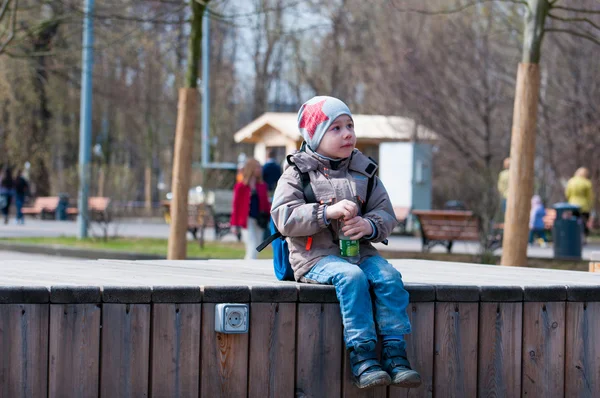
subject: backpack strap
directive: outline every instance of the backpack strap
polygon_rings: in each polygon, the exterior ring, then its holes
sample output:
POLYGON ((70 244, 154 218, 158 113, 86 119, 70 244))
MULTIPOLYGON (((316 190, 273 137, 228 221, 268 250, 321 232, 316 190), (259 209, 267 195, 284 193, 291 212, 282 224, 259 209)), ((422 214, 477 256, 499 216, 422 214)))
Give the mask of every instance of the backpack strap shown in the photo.
MULTIPOLYGON (((296 168, 300 175, 301 182, 303 187, 303 192, 305 199, 306 203, 317 203, 316 197, 310 183, 310 176, 308 172, 300 172, 296 166, 291 160, 288 155, 287 160, 290 165, 296 168)), ((282 234, 278 230, 275 233, 271 235, 259 245, 256 249, 259 253, 260 252, 269 245, 275 240, 279 238, 283 238, 282 234)))
POLYGON ((363 216, 366 212, 367 208, 367 204, 370 198, 373 188, 374 184, 375 176, 371 176, 373 177, 369 177, 368 181, 366 197, 361 207, 361 212, 363 216))
POLYGON ((297 169, 300 174, 301 181, 303 188, 303 192, 305 199, 306 203, 317 203, 316 196, 312 187, 310 183, 310 176, 308 172, 301 172, 297 169))
MULTIPOLYGON (((310 183, 310 176, 309 172, 302 172, 291 159, 292 155, 288 155, 286 158, 287 163, 295 169, 299 173, 305 199, 306 203, 317 203, 316 196, 314 192, 310 183)), ((304 150, 305 143, 303 142, 301 149, 301 151, 304 150)))
POLYGON ((260 252, 269 245, 275 240, 282 237, 282 234, 278 231, 277 231, 273 234, 272 234, 265 240, 255 249, 259 252, 260 252))

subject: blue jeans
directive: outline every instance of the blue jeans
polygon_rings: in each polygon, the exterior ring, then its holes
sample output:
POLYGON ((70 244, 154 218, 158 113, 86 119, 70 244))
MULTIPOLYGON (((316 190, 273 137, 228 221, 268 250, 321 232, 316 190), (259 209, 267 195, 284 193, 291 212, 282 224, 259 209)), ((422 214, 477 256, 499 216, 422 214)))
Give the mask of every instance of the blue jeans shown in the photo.
POLYGON ((546 233, 544 229, 531 229, 529 233, 529 244, 532 244, 535 236, 539 237, 540 238, 545 242, 547 242, 547 238, 546 233))
POLYGON ((409 294, 404 288, 401 275, 393 266, 380 256, 374 256, 366 259, 359 265, 352 264, 333 254, 322 259, 304 276, 308 281, 334 285, 337 297, 339 301, 344 329, 344 338, 347 348, 356 348, 370 346, 377 342, 377 334, 384 336, 400 336, 410 333, 411 327, 406 311, 409 301, 409 294), (368 289, 372 288, 372 296, 368 289))
POLYGON ((22 210, 24 204, 25 198, 25 196, 23 195, 16 194, 15 197, 16 214, 16 218, 17 222, 19 222, 23 223, 24 221, 22 210))

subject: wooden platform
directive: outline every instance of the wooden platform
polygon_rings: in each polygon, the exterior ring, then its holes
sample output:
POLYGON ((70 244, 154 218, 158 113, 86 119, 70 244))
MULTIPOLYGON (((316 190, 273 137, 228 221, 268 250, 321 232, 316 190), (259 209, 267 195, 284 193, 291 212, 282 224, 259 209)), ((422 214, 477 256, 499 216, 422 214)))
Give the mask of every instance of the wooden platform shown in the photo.
POLYGON ((424 379, 421 388, 409 390, 392 387, 361 391, 352 386, 343 341, 339 308, 333 287, 275 281, 269 261, 79 261, 58 259, 44 263, 17 261, 0 263, 0 397, 46 396, 51 397, 117 397, 140 396, 165 397, 431 397, 594 397, 600 390, 600 344, 596 344, 600 323, 600 274, 396 259, 392 263, 401 271, 412 301, 408 309, 414 332, 407 337, 410 361, 424 379), (238 335, 214 333, 214 304, 224 302, 250 303, 250 333, 238 335))
MULTIPOLYGON (((253 286, 267 284, 290 284, 290 282, 280 282, 274 277, 271 260, 244 261, 240 260, 200 260, 194 261, 144 260, 138 261, 116 260, 85 260, 77 261, 58 257, 54 260, 42 263, 29 261, 0 261, 0 285, 11 286, 15 285, 34 286, 72 285, 95 286, 145 286, 164 285, 181 286, 185 285, 206 286, 253 286)), ((473 264, 404 259, 390 261, 402 274, 405 283, 414 284, 481 286, 579 286, 600 285, 600 275, 583 272, 473 264)))

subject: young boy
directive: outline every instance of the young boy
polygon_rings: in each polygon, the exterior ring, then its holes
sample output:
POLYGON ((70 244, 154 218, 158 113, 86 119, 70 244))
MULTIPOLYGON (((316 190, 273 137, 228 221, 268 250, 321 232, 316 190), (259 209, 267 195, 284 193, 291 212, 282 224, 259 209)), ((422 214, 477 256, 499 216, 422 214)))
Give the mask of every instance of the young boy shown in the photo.
POLYGON ((319 96, 307 101, 300 109, 298 115, 298 127, 307 145, 305 150, 293 153, 289 160, 294 166, 286 169, 278 183, 273 200, 271 214, 277 228, 288 241, 290 261, 296 281, 334 285, 340 305, 346 346, 349 351, 352 370, 356 385, 361 388, 392 384, 404 387, 416 387, 422 383, 419 374, 411 369, 405 350, 404 334, 410 333, 411 327, 406 313, 408 294, 403 285, 401 274, 377 253, 371 242, 383 242, 397 223, 386 189, 376 176, 368 201, 365 214, 360 214, 362 203, 367 197, 368 182, 377 170, 377 164, 355 149, 356 139, 351 112, 345 103, 333 97, 319 96), (360 240, 360 260, 354 265, 341 257, 338 231, 343 220, 341 231, 352 240, 360 240), (300 172, 308 172, 317 203, 306 203, 300 172), (383 337, 382 364, 378 360, 375 349, 378 334, 383 337), (370 287, 373 292, 373 302, 370 293, 370 287))

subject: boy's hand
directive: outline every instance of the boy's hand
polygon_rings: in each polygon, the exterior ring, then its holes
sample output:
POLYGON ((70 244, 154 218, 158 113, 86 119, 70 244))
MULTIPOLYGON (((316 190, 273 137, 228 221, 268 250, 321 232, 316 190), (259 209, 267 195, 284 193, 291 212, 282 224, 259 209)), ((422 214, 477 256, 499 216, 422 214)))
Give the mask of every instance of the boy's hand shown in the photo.
POLYGON ((373 228, 371 223, 367 219, 357 216, 349 220, 344 221, 344 226, 342 229, 343 233, 351 239, 353 240, 357 240, 365 236, 369 236, 373 234, 373 228))
POLYGON ((349 200, 345 199, 339 202, 326 207, 326 217, 328 220, 335 219, 341 219, 348 220, 354 218, 358 213, 358 208, 357 204, 349 200))

